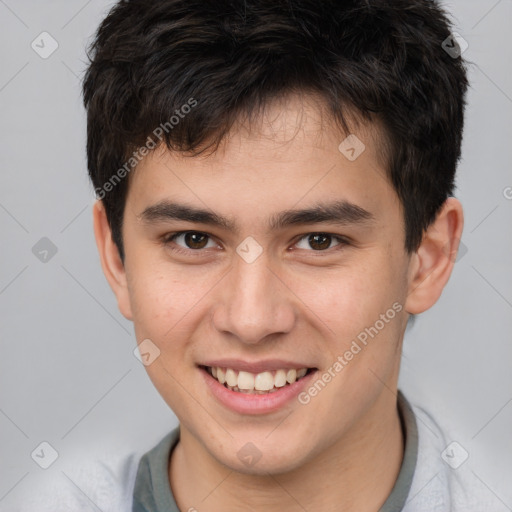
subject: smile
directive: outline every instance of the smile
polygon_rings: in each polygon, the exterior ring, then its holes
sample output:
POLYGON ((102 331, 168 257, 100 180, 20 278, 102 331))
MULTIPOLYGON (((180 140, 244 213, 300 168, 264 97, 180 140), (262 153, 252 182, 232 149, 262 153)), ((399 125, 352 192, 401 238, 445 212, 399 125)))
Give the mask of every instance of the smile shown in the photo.
POLYGON ((245 371, 240 371, 230 368, 204 366, 203 368, 215 379, 226 388, 232 391, 248 394, 266 394, 273 393, 284 387, 292 384, 306 376, 312 369, 305 368, 293 369, 281 369, 270 371, 264 371, 257 374, 245 371))
POLYGON ((285 406, 293 404, 299 394, 307 387, 318 372, 317 368, 294 367, 289 363, 285 363, 284 368, 278 360, 250 364, 233 360, 229 364, 227 360, 220 362, 210 362, 209 365, 203 364, 197 366, 209 391, 216 401, 224 407, 238 414, 251 415, 269 414, 280 410, 285 406), (238 371, 230 366, 239 367, 238 371))

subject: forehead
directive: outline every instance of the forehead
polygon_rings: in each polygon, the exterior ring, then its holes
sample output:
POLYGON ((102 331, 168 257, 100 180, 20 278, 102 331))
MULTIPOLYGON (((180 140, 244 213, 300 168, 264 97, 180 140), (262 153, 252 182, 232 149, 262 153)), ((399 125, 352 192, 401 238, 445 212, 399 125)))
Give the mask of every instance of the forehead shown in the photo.
POLYGON ((386 176, 383 138, 378 125, 353 121, 353 133, 344 133, 327 112, 324 105, 313 96, 288 96, 271 102, 251 120, 244 119, 235 124, 216 150, 195 156, 188 153, 171 152, 163 145, 145 157, 130 178, 128 202, 137 205, 138 213, 152 204, 169 199, 184 199, 189 203, 217 210, 230 211, 235 216, 252 214, 253 218, 301 203, 302 208, 310 203, 328 200, 346 200, 367 209, 383 209, 396 205, 397 198, 386 176))
POLYGON ((278 97, 265 103, 260 110, 239 118, 214 154, 207 152, 205 157, 211 162, 218 160, 228 161, 236 158, 236 153, 242 151, 245 156, 252 155, 258 158, 267 159, 271 156, 287 157, 300 159, 309 156, 315 159, 322 150, 338 150, 340 144, 348 137, 356 136, 364 144, 367 154, 377 167, 385 169, 388 157, 387 135, 378 119, 371 122, 364 121, 361 116, 348 109, 342 114, 348 126, 344 129, 336 122, 322 98, 315 94, 296 93, 278 97))

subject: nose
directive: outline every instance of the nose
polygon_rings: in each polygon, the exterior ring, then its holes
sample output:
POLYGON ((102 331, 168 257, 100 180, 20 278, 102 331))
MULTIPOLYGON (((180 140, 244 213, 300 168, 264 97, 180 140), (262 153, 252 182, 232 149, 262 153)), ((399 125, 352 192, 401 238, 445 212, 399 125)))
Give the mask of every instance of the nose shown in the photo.
POLYGON ((213 318, 213 323, 216 330, 224 334, 234 335, 240 341, 246 344, 258 344, 271 335, 288 333, 292 330, 296 317, 292 293, 278 275, 269 267, 267 258, 263 254, 255 261, 248 263, 241 258, 236 257, 232 267, 225 279, 220 293, 217 297, 213 318))

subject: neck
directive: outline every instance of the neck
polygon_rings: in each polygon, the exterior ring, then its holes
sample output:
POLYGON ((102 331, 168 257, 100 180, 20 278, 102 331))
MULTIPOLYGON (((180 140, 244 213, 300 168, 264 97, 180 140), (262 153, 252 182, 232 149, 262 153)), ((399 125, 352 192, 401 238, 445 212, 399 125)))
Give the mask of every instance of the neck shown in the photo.
POLYGON ((169 466, 170 484, 180 510, 187 511, 195 509, 206 512, 225 510, 280 512, 291 512, 311 510, 355 512, 361 510, 377 512, 389 495, 398 476, 403 457, 404 439, 395 396, 385 388, 374 406, 341 438, 328 448, 299 468, 283 474, 253 475, 234 472, 212 457, 189 431, 182 426, 180 430, 180 441, 173 451, 169 466))

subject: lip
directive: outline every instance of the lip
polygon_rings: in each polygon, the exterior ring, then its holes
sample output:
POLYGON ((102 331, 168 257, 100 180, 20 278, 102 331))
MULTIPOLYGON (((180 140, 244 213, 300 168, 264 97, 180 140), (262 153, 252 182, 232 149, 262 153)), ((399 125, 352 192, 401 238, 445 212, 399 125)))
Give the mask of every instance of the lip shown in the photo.
POLYGON ((256 374, 266 371, 272 371, 282 369, 293 369, 312 368, 307 364, 277 359, 271 359, 252 362, 248 362, 240 359, 220 359, 218 360, 213 360, 200 363, 198 364, 202 366, 229 368, 239 371, 244 371, 256 374))
MULTIPOLYGON (((297 395, 307 387, 318 372, 316 369, 299 380, 291 384, 287 385, 272 393, 264 394, 248 394, 232 391, 221 384, 202 367, 198 367, 199 370, 203 376, 206 384, 215 398, 224 406, 232 411, 242 414, 254 415, 271 413, 280 409, 297 397, 297 395)), ((292 366, 289 368, 301 368, 300 364, 299 366, 292 366)), ((279 368, 285 368, 281 365, 279 368)))

